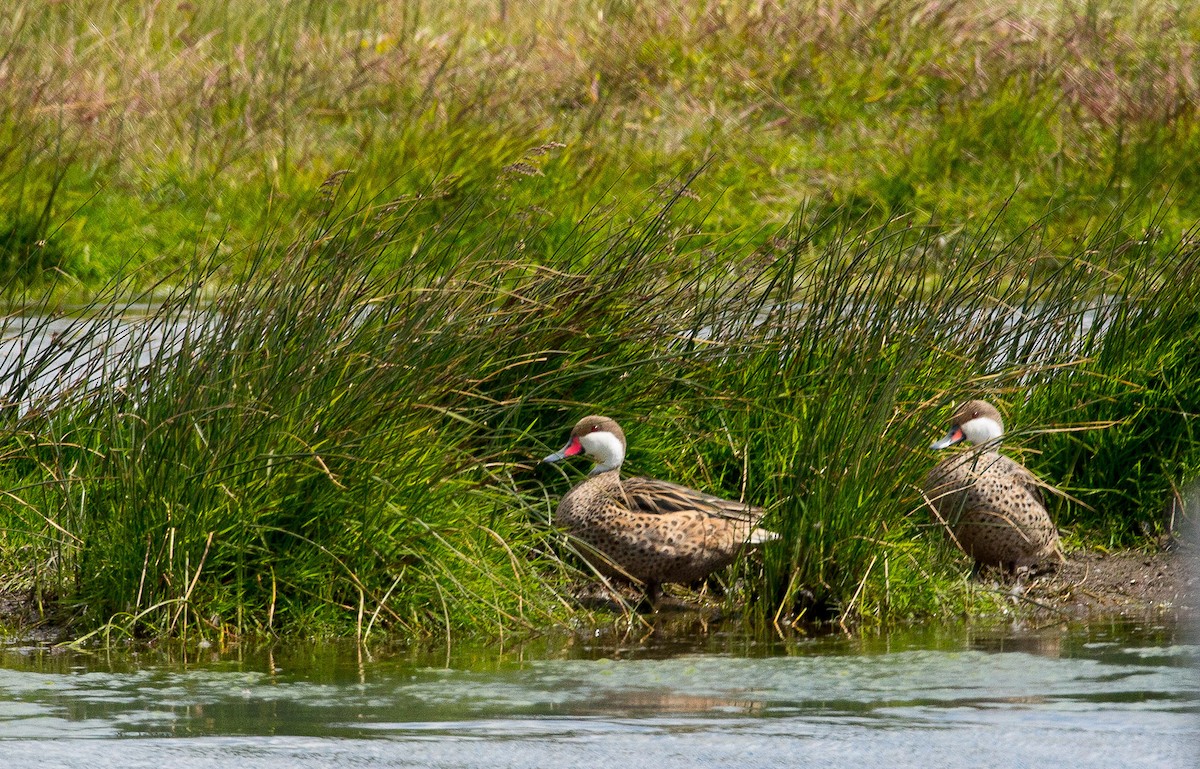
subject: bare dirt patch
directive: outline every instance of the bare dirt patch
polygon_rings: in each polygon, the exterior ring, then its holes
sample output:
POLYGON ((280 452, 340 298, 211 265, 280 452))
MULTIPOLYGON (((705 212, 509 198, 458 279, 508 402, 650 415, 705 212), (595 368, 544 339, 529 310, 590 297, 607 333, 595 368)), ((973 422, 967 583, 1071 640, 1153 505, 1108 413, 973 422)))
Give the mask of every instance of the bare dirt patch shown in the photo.
POLYGON ((1067 554, 1067 562, 1028 581, 1023 596, 1042 610, 1083 618, 1091 616, 1141 614, 1156 611, 1182 616, 1193 612, 1197 604, 1200 570, 1197 563, 1200 552, 1195 547, 1177 544, 1166 550, 1144 551, 1076 551, 1067 554))

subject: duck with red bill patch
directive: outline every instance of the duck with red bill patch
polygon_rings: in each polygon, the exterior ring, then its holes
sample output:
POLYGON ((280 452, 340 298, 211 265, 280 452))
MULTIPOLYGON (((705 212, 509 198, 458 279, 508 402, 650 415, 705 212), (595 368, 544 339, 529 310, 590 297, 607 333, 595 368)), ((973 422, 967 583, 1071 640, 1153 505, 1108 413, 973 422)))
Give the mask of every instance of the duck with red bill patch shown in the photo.
POLYGON ((572 435, 571 439, 567 445, 561 450, 545 457, 542 461, 548 463, 554 463, 566 458, 582 454, 585 450, 579 437, 572 435))
POLYGON ((999 443, 1004 432, 1002 416, 995 407, 985 401, 973 400, 961 405, 953 414, 947 435, 932 444, 932 449, 944 449, 963 441, 974 446, 942 461, 929 472, 924 485, 925 496, 934 513, 935 520, 946 529, 947 536, 974 559, 973 575, 985 566, 996 566, 1005 571, 1027 570, 1052 556, 1062 561, 1057 531, 1046 510, 1042 490, 1046 485, 1021 464, 998 452, 999 443))
POLYGON ((607 576, 634 578, 644 584, 650 606, 656 605, 663 583, 692 583, 733 562, 745 545, 775 540, 779 535, 756 526, 765 511, 745 503, 728 500, 673 483, 640 477, 622 479, 619 472, 627 450, 624 433, 614 420, 593 414, 577 422, 564 449, 544 457, 547 463, 583 454, 596 463, 588 478, 572 488, 561 500, 555 511, 555 524, 570 534, 590 563, 607 576))
POLYGON ((931 448, 937 450, 943 449, 960 442, 966 437, 961 427, 954 424, 943 438, 931 444, 931 448))

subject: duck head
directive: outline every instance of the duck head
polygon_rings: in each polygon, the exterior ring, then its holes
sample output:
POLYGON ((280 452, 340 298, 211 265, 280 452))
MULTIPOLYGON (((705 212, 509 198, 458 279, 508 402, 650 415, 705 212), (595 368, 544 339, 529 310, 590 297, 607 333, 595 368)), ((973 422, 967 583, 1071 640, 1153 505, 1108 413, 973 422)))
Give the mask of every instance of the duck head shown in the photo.
POLYGON ((951 418, 950 427, 945 436, 931 445, 931 449, 943 449, 962 441, 980 445, 996 441, 1003 435, 1003 423, 1001 415, 995 407, 983 400, 971 400, 960 405, 951 418))
POLYGON ((626 449, 625 437, 621 429, 613 419, 592 414, 580 420, 572 430, 569 441, 563 449, 544 458, 542 462, 557 462, 569 457, 583 454, 597 463, 590 474, 597 474, 618 468, 622 464, 626 449))

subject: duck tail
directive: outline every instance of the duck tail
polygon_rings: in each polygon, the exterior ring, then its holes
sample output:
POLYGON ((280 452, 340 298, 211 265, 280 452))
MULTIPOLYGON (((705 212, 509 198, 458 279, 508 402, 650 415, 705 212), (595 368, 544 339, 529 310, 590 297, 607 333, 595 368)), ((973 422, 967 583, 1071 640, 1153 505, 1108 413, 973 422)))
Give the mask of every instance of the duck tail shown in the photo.
POLYGON ((779 539, 780 535, 774 532, 765 529, 755 528, 751 533, 747 543, 752 544, 760 544, 779 539))

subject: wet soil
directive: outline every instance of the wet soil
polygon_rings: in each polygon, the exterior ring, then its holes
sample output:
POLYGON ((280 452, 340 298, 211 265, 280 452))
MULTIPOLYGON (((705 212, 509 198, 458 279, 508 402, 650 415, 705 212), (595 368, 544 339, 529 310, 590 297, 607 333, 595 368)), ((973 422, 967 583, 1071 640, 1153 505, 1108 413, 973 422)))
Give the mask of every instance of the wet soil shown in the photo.
POLYGON ((47 617, 40 608, 37 600, 28 592, 20 592, 0 593, 0 644, 49 644, 69 640, 68 628, 63 622, 47 617))
MULTIPOLYGON (((980 588, 1004 595, 1013 612, 1032 619, 1077 620, 1157 616, 1168 619, 1185 620, 1200 617, 1200 546, 1187 544, 1170 540, 1169 546, 1147 545, 1146 549, 1113 551, 1077 550, 1067 553, 1065 563, 1045 565, 1032 574, 1022 574, 1019 579, 991 569, 975 577, 980 588)), ((712 623, 724 617, 724 604, 706 592, 670 586, 653 612, 644 602, 642 589, 636 584, 615 581, 610 588, 590 579, 576 586, 575 598, 586 607, 600 612, 654 614, 656 626, 669 615, 701 615, 712 623)), ((828 627, 847 628, 835 622, 828 627)), ((818 620, 813 627, 820 628, 823 620, 818 620)), ((823 621, 835 621, 834 614, 823 621)))
POLYGON ((1040 611, 1067 615, 1075 619, 1097 616, 1143 615, 1149 612, 1161 612, 1183 617, 1194 613, 1200 599, 1200 549, 1177 543, 1166 550, 1105 552, 1097 550, 1068 552, 1066 563, 1026 580, 1019 598, 1040 611))

